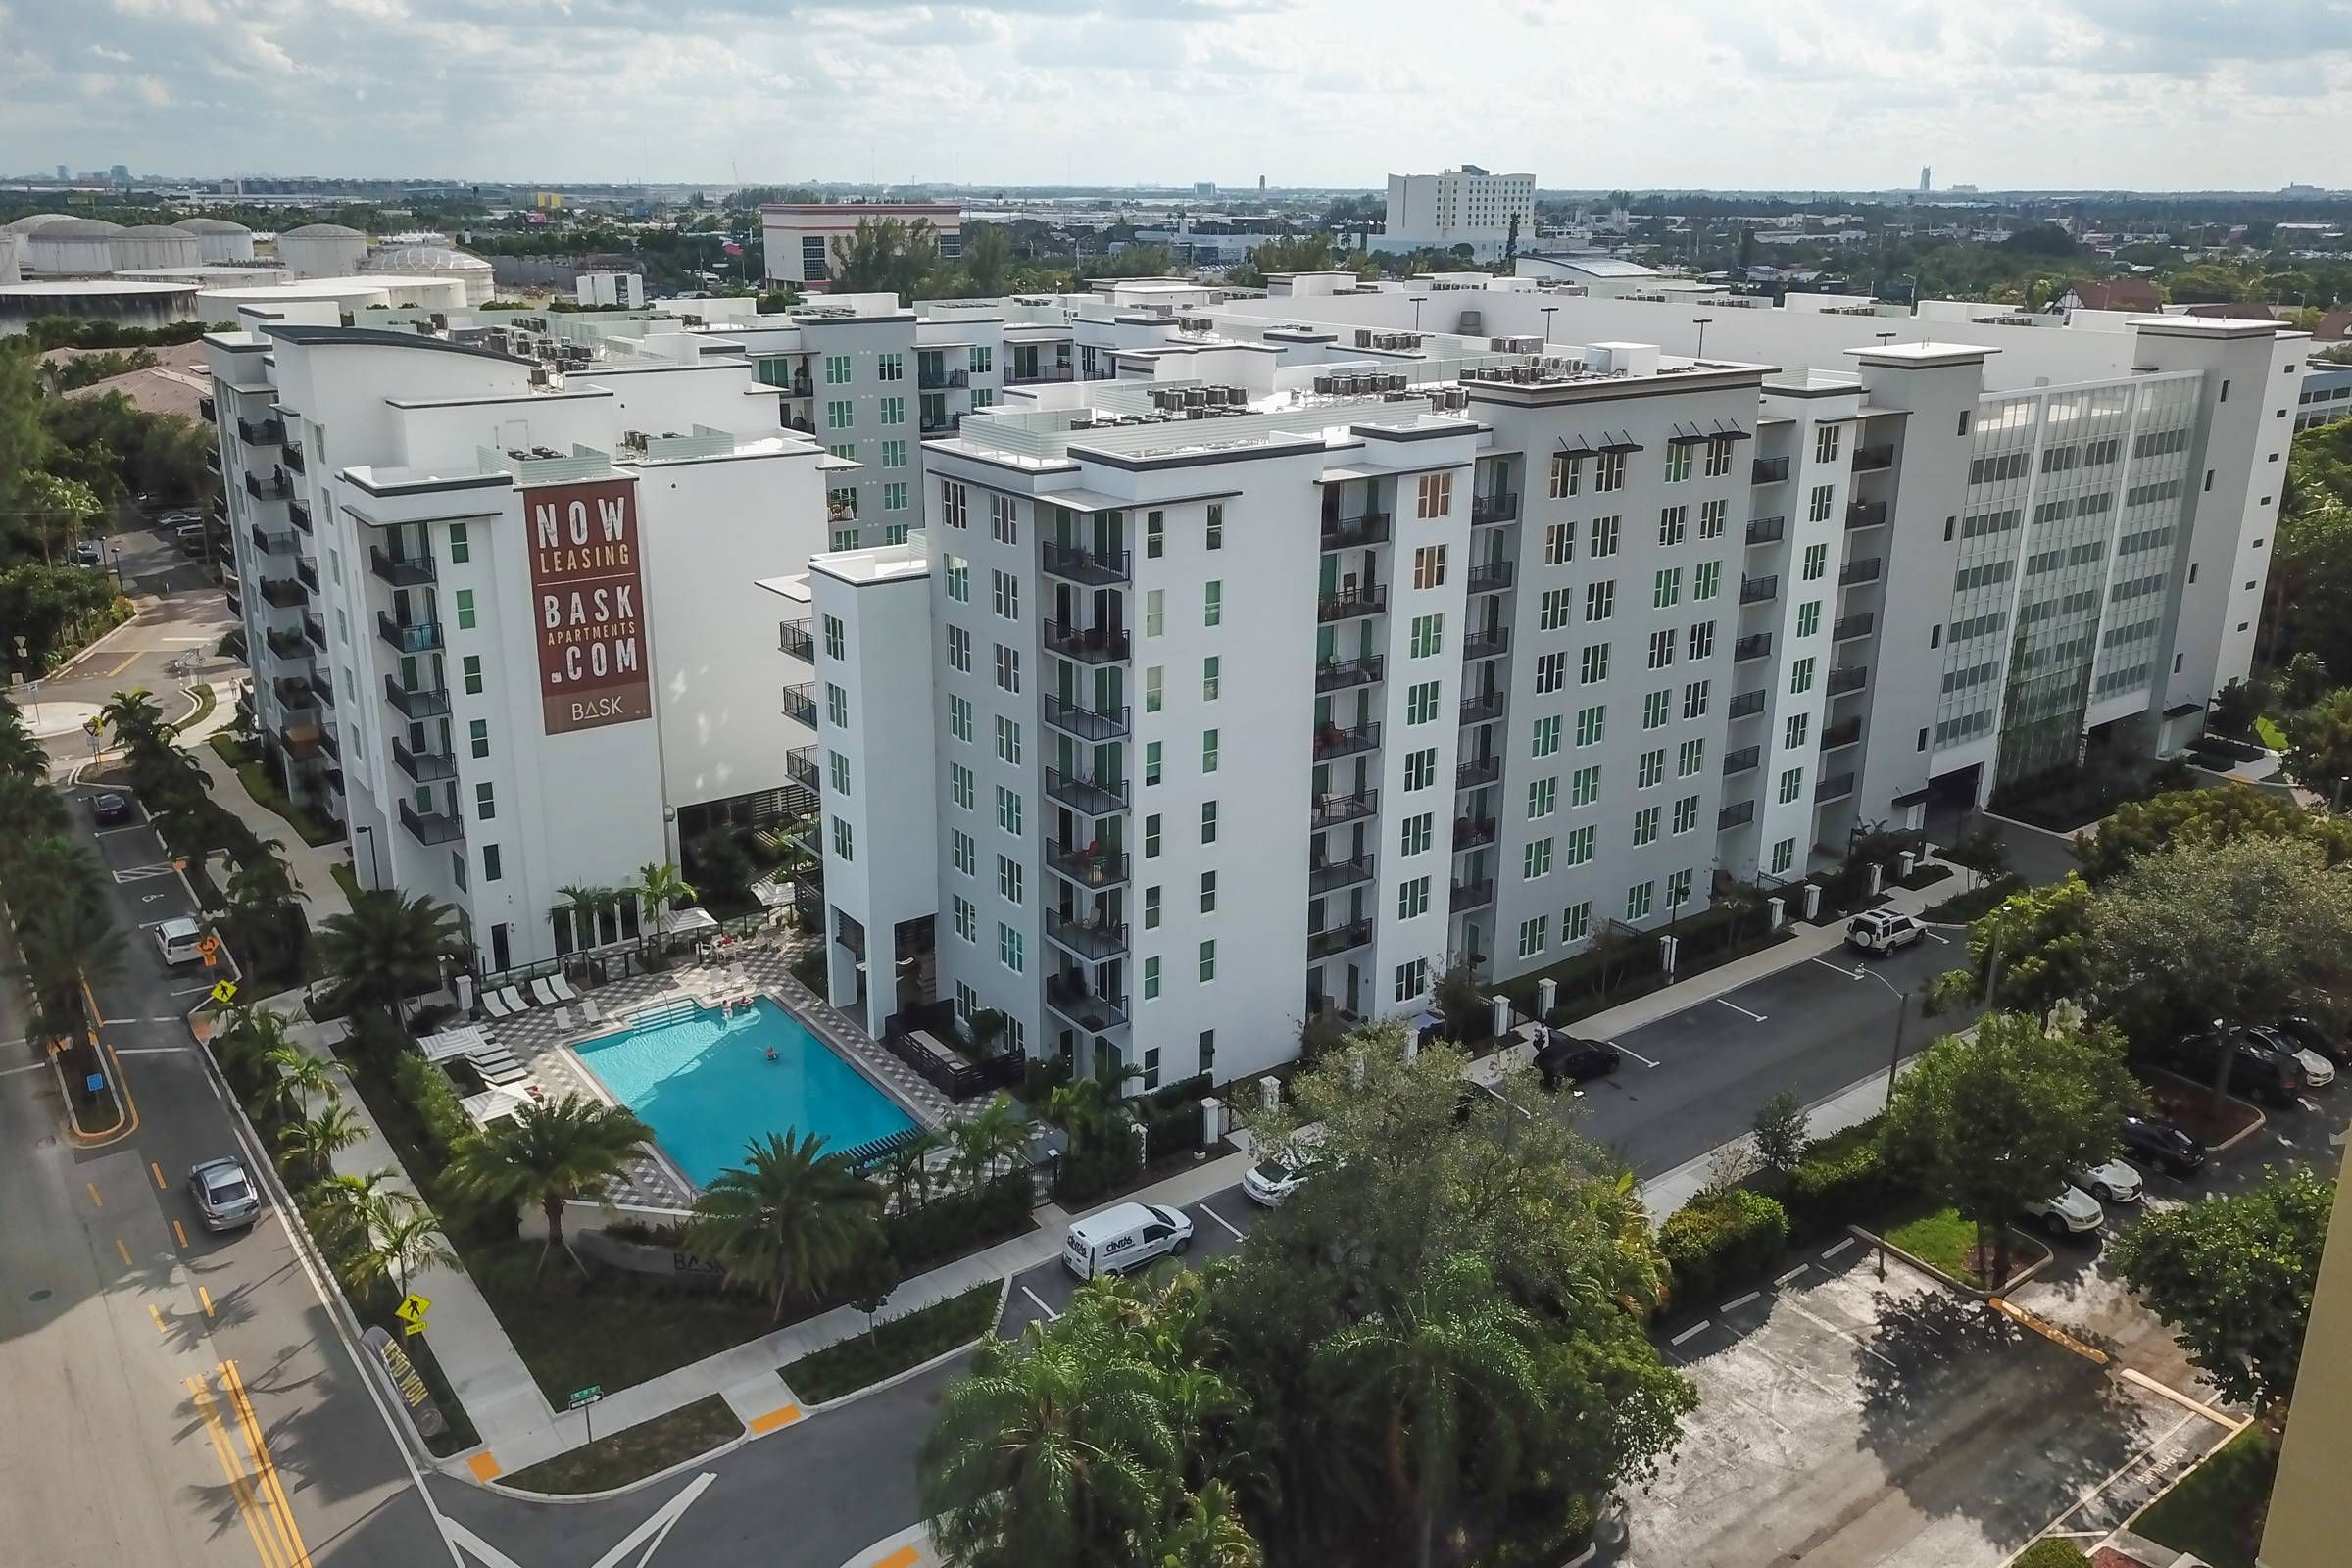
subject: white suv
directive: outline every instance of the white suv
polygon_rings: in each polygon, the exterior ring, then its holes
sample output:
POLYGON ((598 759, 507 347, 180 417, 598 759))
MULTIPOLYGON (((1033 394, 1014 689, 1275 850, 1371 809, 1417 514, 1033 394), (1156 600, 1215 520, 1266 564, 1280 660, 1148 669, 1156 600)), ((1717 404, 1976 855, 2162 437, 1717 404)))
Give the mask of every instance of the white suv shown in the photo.
POLYGON ((1917 941, 1924 932, 1924 925, 1914 916, 1882 910, 1869 910, 1855 916, 1849 924, 1845 940, 1855 951, 1866 954, 1888 954, 1917 941))

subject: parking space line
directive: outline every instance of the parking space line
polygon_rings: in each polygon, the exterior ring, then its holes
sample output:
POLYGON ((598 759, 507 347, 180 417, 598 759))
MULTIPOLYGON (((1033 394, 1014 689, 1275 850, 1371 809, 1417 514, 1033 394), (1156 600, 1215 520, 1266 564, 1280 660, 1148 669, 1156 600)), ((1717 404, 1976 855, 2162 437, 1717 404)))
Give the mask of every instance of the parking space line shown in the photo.
POLYGON ((1821 1256, 1825 1261, 1837 1257, 1854 1245, 1854 1239, 1849 1236, 1833 1245, 1822 1252, 1821 1256))
POLYGON ((1859 968, 1849 969, 1816 955, 1810 961, 1830 969, 1844 978, 1855 980, 1863 977, 1863 973, 1859 968))
POLYGON ((2080 1494, 2075 1503, 2044 1528, 2043 1535, 2056 1530, 2077 1513, 2101 1496, 2128 1473, 2138 1467, 2200 1416, 2191 1415, 2183 1418, 2175 1428, 2154 1440, 2098 1483, 2080 1494))
POLYGON ((1677 1347, 1704 1332, 1712 1326, 1709 1320, 1700 1321, 1672 1338, 1670 1344, 1677 1347))
POLYGON ((1757 1022, 1766 1021, 1766 1015, 1752 1011, 1734 1003, 1723 997, 1717 997, 1712 1000, 1757 1022))
POLYGON ((2247 1424, 2244 1418, 2233 1417, 2213 1406, 2132 1368, 2126 1367, 2119 1370, 2122 1378, 2182 1407, 2193 1411, 2230 1429, 2233 1433, 2247 1424))
POLYGON ((1050 1306, 1028 1287, 1024 1285, 1020 1287, 1022 1294, 1043 1313, 1049 1321, 1054 1321, 1058 1319, 1059 1314, 1050 1306))
POLYGON ((1949 945, 1952 939, 1938 934, 1931 930, 1923 930, 1922 934, 1929 939, 1944 945, 1949 945))
POLYGON ((1659 1062, 1643 1055, 1617 1042, 1612 1042, 1620 1052, 1650 1068, 1658 1067, 1659 1062))
POLYGON ((1719 1307, 1719 1311, 1727 1315, 1756 1301, 1760 1298, 1761 1292, 1751 1291, 1724 1303, 1719 1307))
POLYGON ((1776 1288, 1786 1287, 1788 1283, 1807 1272, 1811 1265, 1799 1264, 1797 1266, 1776 1277, 1774 1283, 1776 1288))
POLYGON ((204 1285, 200 1284, 196 1288, 205 1316, 209 1319, 215 1315, 215 1306, 207 1289, 204 1285))
POLYGON ((1200 1213, 1215 1221, 1237 1240, 1244 1239, 1245 1233, 1204 1202, 1195 1204, 1200 1213))

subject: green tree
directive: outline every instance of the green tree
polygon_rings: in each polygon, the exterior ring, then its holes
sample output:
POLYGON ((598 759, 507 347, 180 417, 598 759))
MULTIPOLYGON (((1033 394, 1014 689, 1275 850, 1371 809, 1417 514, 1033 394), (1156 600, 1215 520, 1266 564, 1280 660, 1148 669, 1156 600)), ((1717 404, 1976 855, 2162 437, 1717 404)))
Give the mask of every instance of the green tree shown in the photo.
POLYGON ((456 909, 423 894, 407 899, 396 889, 362 890, 351 899, 349 912, 331 916, 316 929, 319 960, 333 979, 327 1004, 347 1011, 376 1006, 405 1022, 407 998, 441 981, 443 960, 461 947, 456 909))
POLYGON ((2057 884, 2019 890, 1971 924, 1967 940, 1968 965, 1932 981, 1928 1000, 1932 1010, 1943 1011, 1981 998, 1993 1006, 2029 1012, 2046 1020, 2061 1001, 2085 999, 2096 977, 2090 932, 2094 894, 2081 876, 2071 873, 2057 884))
MULTIPOLYGON (((86 1053, 88 1034, 97 1024, 86 1004, 88 988, 120 976, 125 960, 118 927, 94 889, 50 880, 41 883, 47 900, 35 913, 20 912, 17 924, 18 962, 8 971, 23 987, 31 1013, 29 1033, 35 1037, 73 1041, 76 1053, 86 1053)), ((12 906, 24 912, 30 901, 20 894, 11 898, 12 906)), ((20 861, 20 886, 32 880, 21 870, 29 861, 20 861)), ((85 1055, 75 1059, 91 1067, 85 1055)))
POLYGON ((744 1165, 722 1170, 697 1199, 687 1234, 691 1249, 725 1265, 730 1278, 769 1290, 773 1319, 780 1320, 785 1299, 794 1295, 814 1297, 844 1280, 880 1242, 881 1190, 858 1174, 841 1152, 825 1152, 820 1135, 772 1135, 747 1145, 744 1165))
MULTIPOLYGON (((28 779, 36 782, 45 779, 49 760, 44 748, 33 737, 21 711, 15 705, 0 696, 0 779, 28 779)), ((5 828, 11 819, 0 811, 0 828, 5 828)))
POLYGON ((632 889, 639 901, 641 930, 657 935, 663 926, 669 913, 678 906, 697 897, 697 888, 685 878, 676 863, 648 863, 639 868, 637 880, 632 889))
POLYGON ((1006 230, 1000 224, 974 221, 961 229, 961 262, 975 288, 981 296, 994 296, 1004 292, 1012 268, 1012 245, 1006 230))
POLYGON ((979 1111, 950 1126, 949 1133, 953 1146, 953 1167, 968 1185, 976 1187, 999 1173, 999 1167, 1017 1160, 1027 1150, 1029 1135, 1028 1120, 1009 1097, 1000 1093, 979 1111))
POLYGON ((389 1204, 375 1204, 360 1212, 361 1225, 352 1235, 352 1247, 342 1260, 342 1276, 356 1291, 368 1292, 381 1283, 389 1285, 394 1298, 407 1297, 411 1281, 418 1271, 432 1266, 455 1267, 459 1260, 439 1227, 438 1219, 427 1208, 409 1209, 389 1204))
POLYGON ((1234 1490, 1225 1483, 1212 1481, 1186 1496, 1163 1538, 1159 1568, 1264 1568, 1264 1551, 1243 1519, 1234 1490))
POLYGON ((610 888, 582 885, 566 885, 557 889, 558 895, 564 902, 560 908, 569 916, 574 950, 585 951, 601 945, 604 916, 617 909, 619 899, 617 891, 610 888))
POLYGON ((2289 743, 2282 761, 2289 778, 2330 801, 2337 799, 2347 779, 2352 779, 2352 687, 2331 691, 2311 706, 2288 716, 2285 727, 2289 743))
POLYGON ((1802 1102, 1793 1091, 1783 1090, 1768 1098, 1754 1117, 1751 1136, 1756 1158, 1765 1169, 1785 1174, 1799 1164, 1808 1142, 1809 1117, 1802 1102))
POLYGON ((2352 825, 2315 815, 2287 798, 2232 782, 2216 788, 2172 791, 2121 806, 2101 824, 2098 834, 2076 841, 2074 852, 2087 881, 2100 886, 2124 871, 2138 857, 2180 846, 2208 846, 2247 839, 2307 839, 2320 846, 2331 865, 2352 858, 2352 825))
POLYGON ((563 1227, 565 1203, 600 1193, 625 1169, 653 1134, 633 1112, 572 1093, 556 1102, 534 1101, 519 1105, 514 1115, 462 1142, 453 1152, 447 1175, 458 1192, 511 1209, 537 1205, 549 1233, 533 1275, 541 1273, 550 1251, 560 1246, 570 1255, 563 1227))
POLYGON ((2068 1183, 2067 1171, 2109 1158, 2117 1148, 2119 1119, 2137 1100, 2137 1088, 2125 1066, 2121 1037, 2104 1027, 2050 1032, 2021 1013, 1992 1012, 1979 1020, 1973 1040, 1947 1036, 1931 1045, 1897 1082, 1881 1135, 1890 1157, 1920 1172, 1925 1188, 1946 1199, 1979 1229, 1980 1245, 1987 1228, 1993 1235, 1991 1278, 1996 1288, 2010 1277, 2010 1222, 2026 1204, 2055 1196, 2068 1183))
POLYGON ((2225 1398, 2261 1409, 2291 1396, 2306 1337, 2311 1305, 2334 1197, 2334 1187, 2307 1169, 2271 1170, 2249 1191, 2151 1213, 2109 1243, 2110 1260, 2174 1333, 2177 1342, 2225 1398))
POLYGON ((910 222, 895 218, 859 219, 850 235, 837 237, 831 242, 830 282, 835 292, 898 294, 901 304, 910 304, 924 278, 939 268, 937 237, 928 220, 916 219, 910 222))
POLYGON ((280 1157, 291 1167, 302 1171, 312 1183, 321 1181, 331 1175, 333 1156, 365 1139, 366 1130, 348 1106, 331 1101, 318 1112, 279 1129, 280 1157))

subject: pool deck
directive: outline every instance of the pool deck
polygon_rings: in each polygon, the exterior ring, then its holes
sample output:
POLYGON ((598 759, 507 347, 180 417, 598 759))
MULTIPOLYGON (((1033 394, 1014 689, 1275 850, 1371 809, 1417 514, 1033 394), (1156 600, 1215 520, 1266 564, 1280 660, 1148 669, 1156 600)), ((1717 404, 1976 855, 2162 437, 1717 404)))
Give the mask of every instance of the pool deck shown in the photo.
MULTIPOLYGON (((574 1006, 543 1006, 486 1027, 491 1037, 514 1054, 547 1099, 578 1094, 612 1103, 614 1098, 570 1049, 576 1045, 628 1027, 632 1014, 681 1000, 715 1006, 722 998, 742 996, 738 971, 756 991, 774 1000, 917 1123, 936 1131, 957 1118, 956 1105, 884 1049, 848 1016, 815 998, 789 972, 792 959, 817 939, 797 934, 773 943, 741 943, 708 964, 686 964, 664 972, 633 976, 588 991, 604 1016, 601 1024, 585 1025, 574 1006)), ((636 1157, 621 1183, 607 1195, 614 1203, 658 1209, 682 1209, 691 1205, 695 1188, 657 1147, 636 1157)))

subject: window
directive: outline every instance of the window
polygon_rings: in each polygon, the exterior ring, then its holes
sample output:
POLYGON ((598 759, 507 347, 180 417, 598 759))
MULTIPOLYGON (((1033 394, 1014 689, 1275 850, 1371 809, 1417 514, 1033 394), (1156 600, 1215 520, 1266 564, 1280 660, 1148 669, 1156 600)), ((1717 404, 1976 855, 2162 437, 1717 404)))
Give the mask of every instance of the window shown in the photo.
POLYGON ((1810 658, 1793 661, 1791 666, 1789 692, 1793 695, 1803 694, 1812 688, 1817 660, 1810 658))
POLYGON ((1434 680, 1414 684, 1407 689, 1406 721, 1408 725, 1426 724, 1435 720, 1439 710, 1441 683, 1434 680))
POLYGON ((1802 559, 1802 580, 1810 582, 1821 579, 1826 573, 1828 544, 1816 544, 1806 547, 1802 559))
POLYGON ((1213 844, 1217 841, 1218 821, 1218 802, 1211 800, 1202 803, 1200 809, 1200 842, 1203 845, 1213 844))
POLYGON ((1702 680, 1689 683, 1684 688, 1683 709, 1682 717, 1687 720, 1703 716, 1708 710, 1711 682, 1702 680))
POLYGON ((1647 667, 1654 669, 1670 666, 1675 661, 1678 634, 1675 628, 1663 628, 1650 634, 1647 655, 1647 667))
POLYGON ((1164 514, 1159 511, 1152 511, 1146 515, 1146 559, 1162 559, 1164 552, 1165 534, 1164 514))
POLYGON ((1001 854, 998 858, 998 878, 1000 895, 1008 902, 1016 906, 1023 903, 1024 893, 1024 866, 1001 854))
POLYGON ((1705 443, 1703 474, 1708 477, 1719 477, 1727 475, 1730 471, 1736 443, 1731 437, 1712 437, 1705 443))
POLYGON ((907 442, 903 438, 884 440, 880 445, 881 466, 886 469, 905 468, 907 465, 907 442))
POLYGON ((1539 630, 1551 630, 1563 628, 1570 624, 1572 610, 1572 589, 1563 587, 1544 591, 1539 600, 1539 630))
POLYGON ((1204 530, 1204 549, 1211 551, 1221 550, 1223 542, 1224 518, 1224 509, 1222 503, 1209 503, 1206 509, 1206 518, 1204 530))
POLYGON ((904 356, 897 352, 887 352, 876 355, 877 379, 886 382, 896 382, 904 379, 904 356))
POLYGON ((1216 942, 1212 939, 1201 941, 1199 946, 1198 973, 1200 983, 1206 984, 1214 981, 1216 970, 1216 942))
POLYGON ((1145 635, 1150 638, 1156 638, 1164 635, 1165 591, 1161 589, 1147 590, 1145 623, 1145 635))
POLYGON ((1605 706, 1596 706, 1579 710, 1576 718, 1575 743, 1579 748, 1600 743, 1605 730, 1605 706))
POLYGON ((1221 625, 1222 612, 1222 585, 1220 580, 1209 580, 1204 585, 1203 612, 1203 626, 1214 627, 1221 625))
POLYGON ((1590 622, 1605 621, 1612 616, 1614 604, 1614 579, 1608 579, 1588 583, 1586 591, 1585 618, 1590 622))
POLYGON ((951 796, 954 804, 965 809, 972 809, 975 805, 975 776, 972 769, 960 763, 950 762, 949 769, 951 796))
POLYGON ((1776 841, 1771 854, 1771 872, 1776 875, 1788 871, 1792 864, 1796 840, 1791 837, 1776 841))
POLYGON ((1688 778, 1700 772, 1703 766, 1705 742, 1702 737, 1682 742, 1678 750, 1677 764, 1677 777, 1688 778))
POLYGON ((1409 647, 1410 657, 1417 659, 1435 656, 1443 650, 1443 613, 1432 613, 1413 617, 1409 630, 1409 647))
POLYGON ((1720 591, 1722 572, 1722 563, 1700 563, 1693 568, 1691 596, 1694 602, 1712 601, 1720 591))
POLYGON ((1683 574, 1682 567, 1661 568, 1655 572, 1653 580, 1653 609, 1670 608, 1680 602, 1683 574))
POLYGON ((832 839, 832 851, 834 858, 843 861, 854 861, 854 825, 845 818, 833 817, 831 821, 832 839))
POLYGON ((1430 906, 1431 877, 1426 875, 1402 881, 1398 886, 1397 908, 1397 919, 1410 919, 1427 913, 1430 906))
POLYGON ((1580 676, 1582 683, 1589 685, 1605 681, 1609 673, 1610 644, 1587 645, 1582 651, 1580 676))
POLYGON ((970 591, 970 566, 968 559, 946 553, 942 558, 945 576, 945 588, 948 599, 957 603, 968 603, 970 591))
POLYGON ((1835 462, 1838 456, 1842 426, 1835 424, 1825 424, 1816 430, 1815 462, 1827 464, 1835 462))
POLYGON ((1019 541, 1018 515, 1016 503, 1009 497, 994 493, 990 494, 991 533, 996 542, 1006 545, 1017 545, 1019 541))
POLYGON ((1636 812, 1633 823, 1632 841, 1635 847, 1642 847, 1654 842, 1658 835, 1660 822, 1660 808, 1650 806, 1636 812))
POLYGON ((1677 442, 1669 445, 1666 456, 1664 479, 1667 484, 1686 482, 1690 476, 1690 448, 1689 444, 1677 442))
POLYGON ((1546 945, 1548 916, 1537 916, 1520 922, 1518 956, 1522 958, 1532 957, 1542 953, 1546 945))
POLYGON ((1007 969, 1015 973, 1022 973, 1024 966, 1024 939, 1021 933, 1008 925, 1000 924, 1000 961, 1007 969))
POLYGON ((1616 555, 1620 533, 1620 518, 1615 515, 1594 517, 1590 526, 1590 544, 1589 555, 1593 559, 1602 559, 1616 555))
POLYGON ((999 643, 996 647, 996 682, 1000 688, 1009 693, 1019 694, 1021 688, 1020 655, 1018 650, 999 643))
POLYGON ((1556 754, 1559 749, 1562 723, 1559 715, 1550 715, 1533 721, 1531 732, 1531 756, 1536 759, 1543 759, 1556 754))
POLYGON ((1446 579, 1447 548, 1444 544, 1417 547, 1413 557, 1412 579, 1414 588, 1418 590, 1442 586, 1446 579))
POLYGON ((1153 884, 1144 889, 1143 913, 1143 922, 1145 930, 1156 930, 1160 927, 1162 912, 1162 888, 1153 884))
POLYGON ((854 404, 848 400, 832 400, 827 402, 825 410, 825 425, 828 430, 842 430, 851 428, 854 423, 854 404))
POLYGON ((993 345, 977 345, 972 348, 970 367, 973 373, 982 374, 993 373, 993 345))
POLYGON ((1449 512, 1453 475, 1448 472, 1419 475, 1416 483, 1417 505, 1417 516, 1424 519, 1444 516, 1449 512))
POLYGON ((844 754, 827 750, 828 782, 835 793, 845 795, 852 793, 851 782, 851 761, 844 754))
POLYGON ((1807 601, 1799 606, 1794 634, 1799 637, 1809 637, 1818 632, 1820 624, 1822 601, 1807 601))
POLYGON ((483 878, 487 883, 501 880, 503 872, 503 864, 500 845, 495 844, 485 844, 482 851, 483 870, 483 878))
POLYGON ((1622 452, 1601 453, 1597 459, 1594 488, 1596 492, 1610 492, 1622 489, 1626 474, 1626 455, 1622 452))
POLYGON ((1671 706, 1671 692, 1662 690, 1644 695, 1642 728, 1646 730, 1658 727, 1666 723, 1670 715, 1671 706))
POLYGON ((1162 782, 1162 741, 1154 740, 1146 743, 1145 752, 1143 784, 1147 787, 1156 787, 1162 782))
POLYGON ((1523 849, 1523 880, 1533 880, 1549 873, 1552 865, 1553 841, 1548 836, 1530 841, 1523 849))
POLYGON ((1018 621, 1019 616, 1019 580, 1016 575, 1000 570, 992 570, 992 597, 995 613, 1002 618, 1018 621))
POLYGON ((1575 769, 1571 776, 1570 804, 1573 808, 1593 805, 1597 800, 1601 777, 1601 766, 1597 763, 1575 769))
POLYGON ((1163 666, 1152 665, 1144 669, 1144 709, 1147 713, 1160 711, 1163 704, 1163 666))
POLYGON ((1686 541, 1688 530, 1687 524, 1688 507, 1677 506, 1661 509, 1658 532, 1658 544, 1662 547, 1679 546, 1686 541))
POLYGON ((454 594, 458 629, 470 630, 476 627, 475 594, 471 589, 458 589, 454 594))
POLYGON ((1218 700, 1221 688, 1221 659, 1216 656, 1206 656, 1202 662, 1202 698, 1204 702, 1213 702, 1218 700))
POLYGON ((449 559, 453 564, 464 564, 469 563, 469 544, 468 525, 462 522, 448 524, 447 537, 449 559))
MULTIPOLYGON (((954 926, 957 936, 968 942, 976 942, 979 922, 977 905, 957 894, 953 900, 954 926)), ((963 989, 959 981, 959 991, 963 989)))
POLYGON ((997 753, 1001 760, 1010 764, 1018 765, 1022 759, 1022 741, 1019 723, 1000 714, 996 719, 996 743, 997 753))
MULTIPOLYGON (((905 400, 903 396, 887 396, 879 399, 879 422, 887 427, 905 423, 905 400)), ((902 442, 901 449, 903 463, 904 447, 902 442)))
POLYGON ((958 482, 943 481, 941 487, 941 512, 943 520, 949 527, 963 528, 968 524, 968 492, 966 486, 958 482))
POLYGON ((852 361, 849 355, 826 355, 823 362, 824 382, 829 385, 848 384, 852 377, 852 361))
POLYGON ((1557 777, 1546 777, 1529 782, 1526 813, 1529 820, 1540 820, 1552 814, 1556 802, 1557 777))
POLYGON ((1792 803, 1798 799, 1802 791, 1803 769, 1799 767, 1784 770, 1779 777, 1777 797, 1781 804, 1792 803))
POLYGON ((1565 682, 1566 655, 1564 651, 1542 654, 1536 663, 1535 692, 1540 695, 1558 691, 1565 682))
POLYGON ((976 874, 976 840, 969 834, 959 829, 951 829, 953 862, 956 870, 967 876, 976 874))
POLYGON ((1160 996, 1161 978, 1161 960, 1157 956, 1145 958, 1143 966, 1143 995, 1145 1001, 1155 1000, 1160 996))
POLYGON ((960 672, 969 673, 972 666, 971 645, 969 632, 962 628, 951 625, 946 628, 948 662, 952 668, 960 672))
POLYGON ((466 695, 480 695, 484 689, 484 679, 482 662, 479 656, 467 655, 462 658, 463 689, 466 695))
POLYGON ((1703 541, 1719 539, 1725 531, 1728 502, 1723 499, 1701 503, 1699 517, 1698 537, 1703 541))
POLYGON ((1565 943, 1587 940, 1591 933, 1591 905, 1588 900, 1562 909, 1560 939, 1565 943))
POLYGON ((1638 758, 1637 778, 1637 787, 1646 789, 1663 781, 1666 756, 1665 749, 1661 747, 1642 752, 1638 758))
MULTIPOLYGON (((1681 906, 1690 900, 1693 872, 1690 868, 1673 873, 1667 880, 1666 899, 1670 912, 1678 910, 1681 906)), ((1695 813, 1695 797, 1691 803, 1695 813)))
POLYGON ((850 723, 846 690, 837 684, 827 681, 824 686, 826 716, 827 722, 836 728, 848 728, 850 723))
POLYGON ((1000 784, 997 788, 997 817, 1000 827, 1007 833, 1017 837, 1023 830, 1024 807, 1022 796, 1000 784))
POLYGON ((1400 825, 1400 855, 1411 856, 1426 853, 1431 847, 1433 837, 1434 813, 1421 812, 1403 818, 1400 825))
POLYGON ((477 819, 488 820, 494 819, 496 815, 494 786, 491 782, 480 782, 475 786, 477 819))
POLYGON ((1826 521, 1832 514, 1834 486, 1825 484, 1813 487, 1810 493, 1808 519, 1814 522, 1826 521))
POLYGON ((1405 791, 1417 791, 1431 787, 1435 782, 1437 750, 1433 747, 1407 752, 1404 760, 1403 780, 1405 791))
POLYGON ((1810 714, 1796 714, 1788 717, 1785 724, 1785 750, 1795 751, 1801 749, 1806 743, 1809 732, 1810 714))
POLYGON ((1596 839, 1596 827, 1587 825, 1573 830, 1568 834, 1563 851, 1563 864, 1572 867, 1590 862, 1593 856, 1596 839))
POLYGON ((1691 831, 1695 828, 1700 797, 1691 796, 1676 801, 1674 808, 1671 831, 1678 836, 1691 831))
POLYGON ((1552 523, 1545 527, 1544 538, 1544 564, 1550 565, 1568 564, 1573 560, 1575 531, 1572 523, 1552 523))
POLYGON ((1553 500, 1575 496, 1579 491, 1581 480, 1582 455, 1555 453, 1549 461, 1548 496, 1553 500))
POLYGON ((1713 650, 1716 623, 1712 620, 1692 623, 1689 630, 1688 647, 1688 658, 1694 662, 1710 657, 1713 650))
POLYGON ((490 754, 488 723, 485 719, 475 719, 468 722, 469 751, 474 759, 486 759, 490 754))
POLYGON ((1626 919, 1630 922, 1645 918, 1651 913, 1654 882, 1643 882, 1629 886, 1626 903, 1626 919))
POLYGON ((1157 813, 1148 813, 1145 820, 1144 855, 1147 859, 1158 858, 1161 846, 1161 816, 1157 813))
POLYGON ((1420 996, 1426 989, 1428 967, 1426 959, 1414 959, 1398 965, 1396 970, 1394 1000, 1400 1004, 1420 996))

